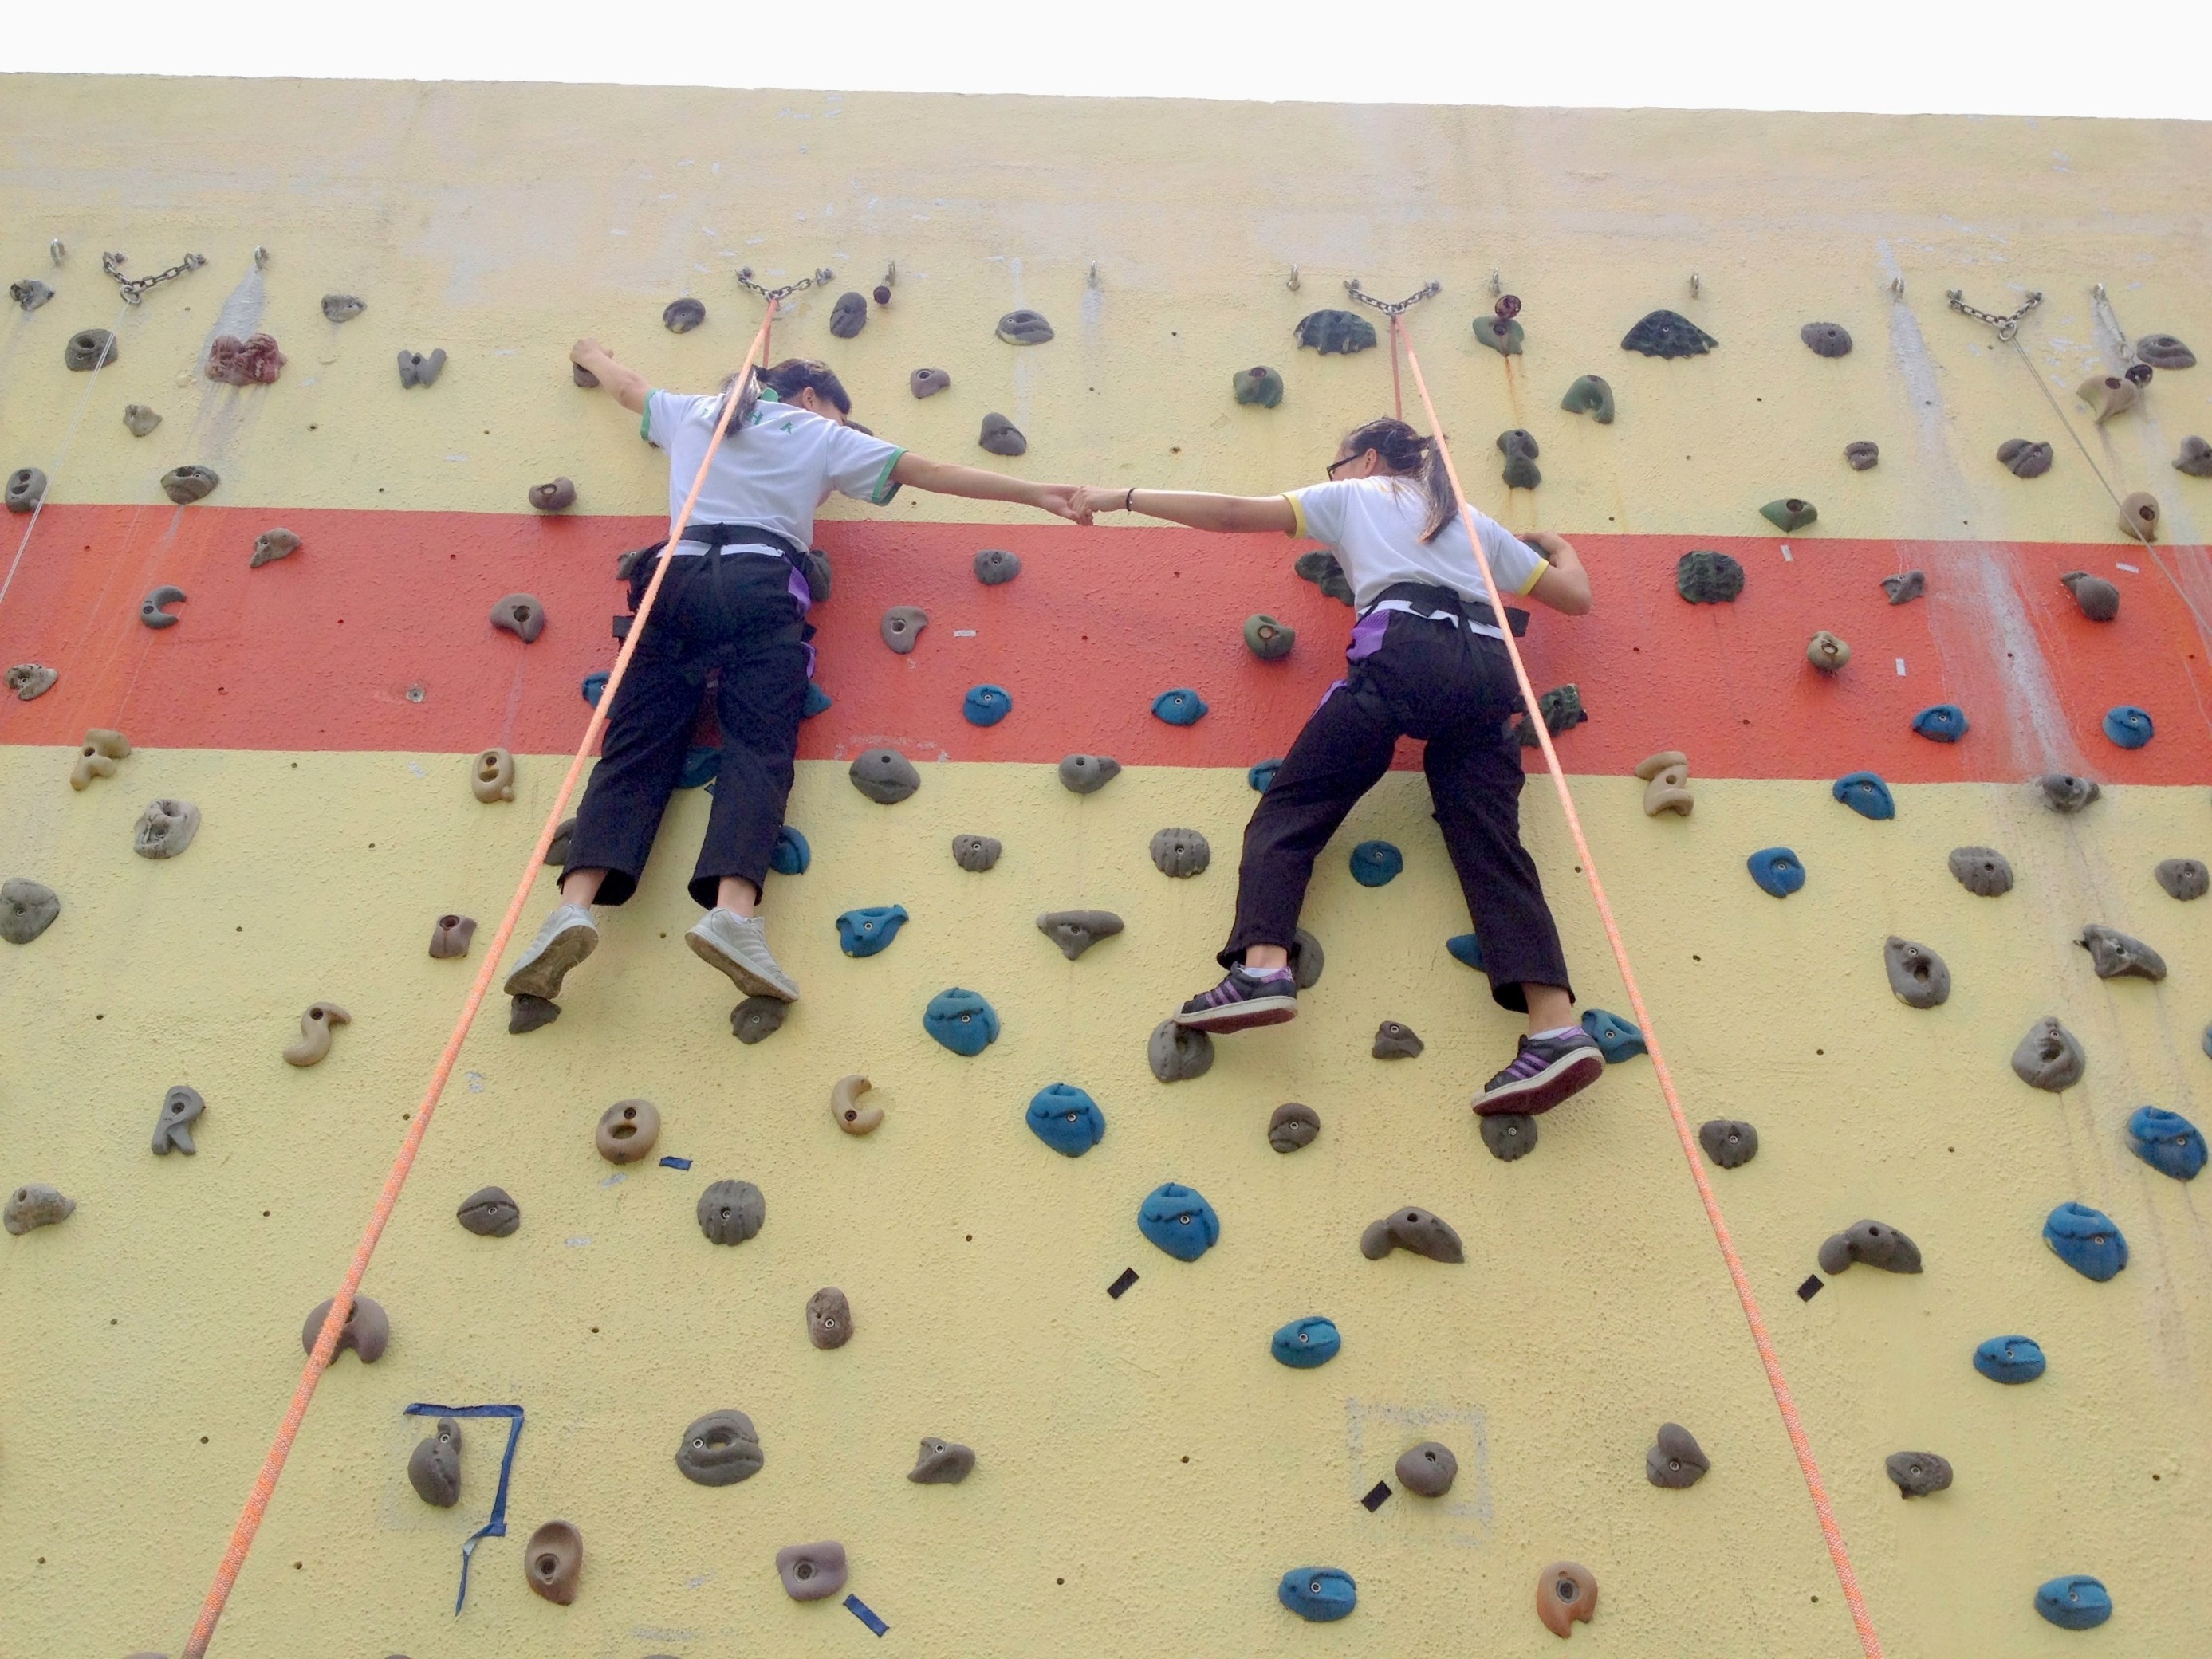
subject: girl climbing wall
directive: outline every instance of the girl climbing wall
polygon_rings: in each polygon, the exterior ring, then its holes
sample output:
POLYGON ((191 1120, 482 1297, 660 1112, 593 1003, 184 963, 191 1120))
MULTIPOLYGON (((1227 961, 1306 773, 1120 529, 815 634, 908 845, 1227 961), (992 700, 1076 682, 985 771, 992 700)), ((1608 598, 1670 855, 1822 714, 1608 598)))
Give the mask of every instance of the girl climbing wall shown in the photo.
POLYGON ((1519 833, 1520 744, 1507 722, 1520 704, 1512 669, 1475 560, 1477 541, 1501 593, 1526 595, 1570 616, 1590 609, 1590 586, 1573 546, 1552 532, 1533 532, 1527 544, 1456 500, 1432 440, 1386 417, 1365 423, 1344 439, 1322 483, 1273 497, 1086 488, 1074 500, 1079 514, 1125 509, 1212 532, 1274 530, 1321 540, 1334 550, 1352 588, 1358 617, 1351 635, 1348 677, 1334 686, 1298 736, 1257 805, 1246 831, 1235 924, 1218 960, 1228 971, 1221 984, 1182 1005, 1178 1024, 1217 1033, 1291 1020, 1297 1011, 1290 952, 1314 860, 1356 802, 1383 776, 1401 734, 1426 740, 1425 765, 1437 817, 1469 905, 1496 1001, 1530 1018, 1515 1061, 1492 1077, 1474 1105, 1482 1114, 1544 1112, 1590 1084, 1604 1069, 1600 1051, 1572 1018, 1572 994, 1556 927, 1519 833))
POLYGON ((659 557, 672 561, 610 713, 601 755, 579 810, 557 905, 505 982, 508 995, 557 998, 566 973, 592 953, 599 939, 587 906, 623 904, 635 890, 682 766, 708 673, 716 669, 722 757, 708 824, 688 890, 708 912, 684 936, 691 950, 748 994, 795 1001, 799 989, 770 954, 757 909, 793 778, 797 734, 813 668, 806 559, 816 508, 833 490, 880 506, 902 484, 966 498, 1016 501, 1071 517, 1073 487, 1044 485, 912 455, 850 423, 851 399, 836 375, 822 362, 791 359, 714 395, 658 391, 588 337, 573 347, 571 359, 641 422, 641 433, 670 456, 671 515, 681 509, 728 396, 739 399, 682 538, 638 560, 629 577, 635 605, 659 557))

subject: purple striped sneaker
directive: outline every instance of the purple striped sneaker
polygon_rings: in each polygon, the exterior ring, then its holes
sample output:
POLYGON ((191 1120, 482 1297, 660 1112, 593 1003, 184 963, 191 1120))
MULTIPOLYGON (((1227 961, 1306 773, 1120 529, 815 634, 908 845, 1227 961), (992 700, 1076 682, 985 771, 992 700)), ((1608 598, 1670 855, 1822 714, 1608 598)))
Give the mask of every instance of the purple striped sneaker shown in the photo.
POLYGON ((1215 988, 1184 1002, 1174 1020, 1181 1027, 1223 1033, 1285 1022, 1297 1016, 1297 985, 1288 968, 1254 973, 1241 965, 1231 966, 1226 977, 1215 988))
POLYGON ((1595 1082, 1605 1069, 1605 1060, 1593 1039, 1578 1026, 1561 1032, 1521 1038, 1516 1061, 1492 1077, 1472 1105, 1478 1115, 1519 1114, 1531 1115, 1546 1112, 1595 1082))

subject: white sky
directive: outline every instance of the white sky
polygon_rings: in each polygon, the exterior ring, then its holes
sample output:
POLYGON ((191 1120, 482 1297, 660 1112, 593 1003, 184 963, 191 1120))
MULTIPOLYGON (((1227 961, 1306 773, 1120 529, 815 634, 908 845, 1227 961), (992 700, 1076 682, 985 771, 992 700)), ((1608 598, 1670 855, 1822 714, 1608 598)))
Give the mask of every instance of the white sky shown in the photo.
POLYGON ((53 10, 9 30, 6 69, 44 71, 585 82, 834 89, 1607 106, 1647 106, 2212 118, 2212 5, 2199 0, 1398 0, 1322 7, 1308 0, 811 0, 769 7, 753 0, 100 0, 76 22, 53 10))

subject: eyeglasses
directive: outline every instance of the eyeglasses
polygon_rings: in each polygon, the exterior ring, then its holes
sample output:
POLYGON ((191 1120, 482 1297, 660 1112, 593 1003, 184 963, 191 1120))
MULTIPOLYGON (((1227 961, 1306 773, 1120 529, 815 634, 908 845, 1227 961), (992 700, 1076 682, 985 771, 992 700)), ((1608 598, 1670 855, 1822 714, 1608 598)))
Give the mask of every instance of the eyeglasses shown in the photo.
POLYGON ((1359 459, 1358 455, 1343 457, 1331 463, 1326 469, 1326 476, 1333 481, 1338 470, 1342 467, 1352 464, 1359 459))

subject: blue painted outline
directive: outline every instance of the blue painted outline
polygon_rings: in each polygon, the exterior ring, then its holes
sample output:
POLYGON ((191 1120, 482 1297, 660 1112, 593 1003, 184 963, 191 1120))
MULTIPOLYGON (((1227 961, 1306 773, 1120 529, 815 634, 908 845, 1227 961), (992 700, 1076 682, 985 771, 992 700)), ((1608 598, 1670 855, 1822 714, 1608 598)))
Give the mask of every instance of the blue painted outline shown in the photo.
POLYGON ((842 1604, 866 1626, 875 1635, 879 1638, 887 1634, 888 1626, 871 1609, 854 1595, 848 1595, 842 1604))
POLYGON ((520 1405, 482 1405, 454 1407, 418 1402, 404 1407, 404 1416, 461 1418, 506 1418, 511 1424, 493 1505, 487 1524, 464 1541, 462 1547, 463 1562, 454 1612, 458 1618, 465 1604, 471 1557, 477 1544, 485 1538, 507 1536, 506 1511, 511 1472, 526 1414, 520 1405))

